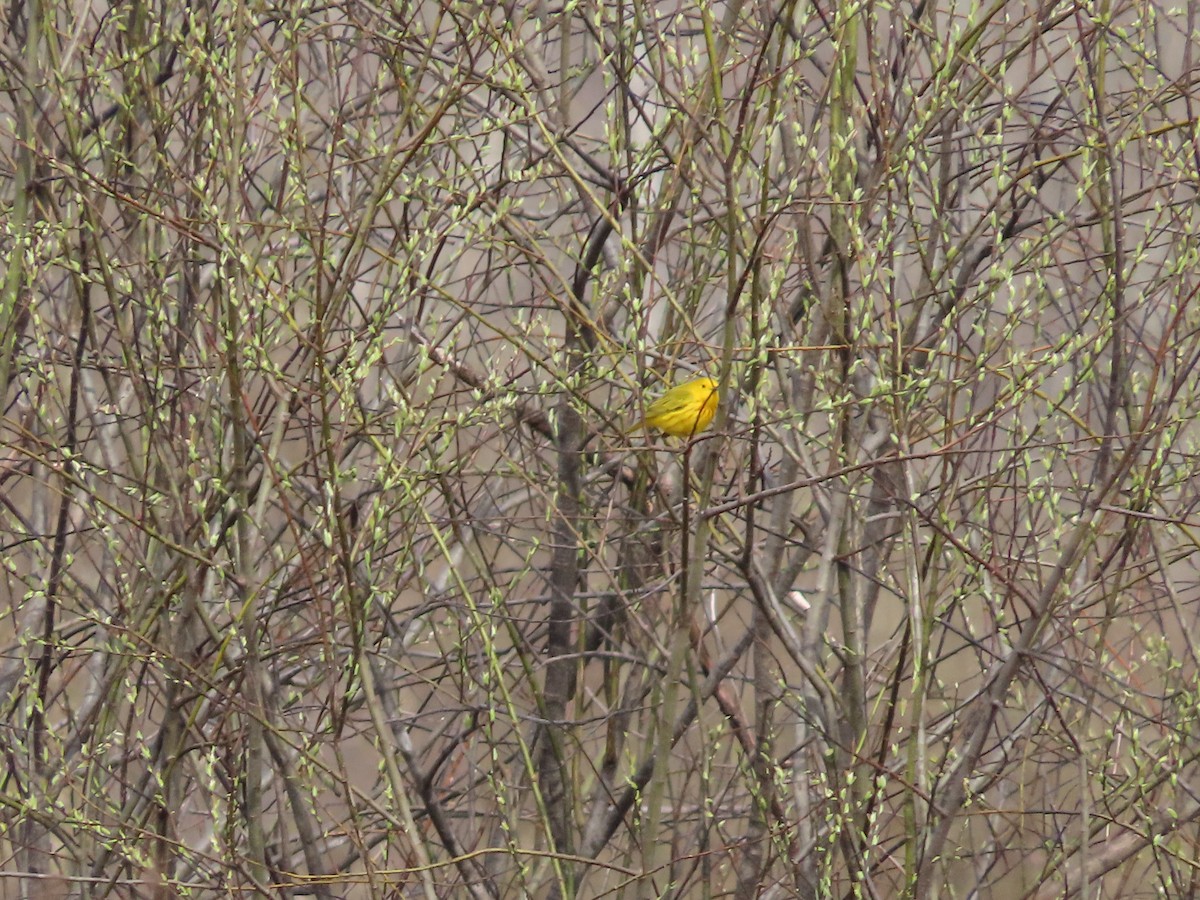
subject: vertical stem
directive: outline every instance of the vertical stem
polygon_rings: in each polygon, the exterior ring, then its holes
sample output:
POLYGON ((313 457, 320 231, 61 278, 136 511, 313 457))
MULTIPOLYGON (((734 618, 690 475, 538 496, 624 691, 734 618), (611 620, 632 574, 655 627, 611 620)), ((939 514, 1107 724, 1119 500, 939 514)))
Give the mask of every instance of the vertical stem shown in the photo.
MULTIPOLYGON (((854 242, 852 223, 857 174, 856 137, 853 113, 856 102, 855 79, 858 56, 859 9, 853 5, 841 8, 834 28, 837 50, 830 95, 830 182, 834 197, 830 227, 833 250, 832 280, 826 312, 844 397, 848 390, 853 359, 854 328, 849 281, 854 242)), ((842 843, 853 882, 861 877, 858 848, 867 824, 860 814, 873 776, 865 760, 867 729, 865 702, 863 609, 851 562, 856 549, 848 496, 838 528, 834 558, 835 594, 842 622, 844 676, 842 753, 839 768, 844 774, 842 804, 851 817, 849 827, 842 835, 842 843)), ((844 466, 852 461, 851 404, 844 402, 838 415, 836 444, 839 460, 844 466)), ((849 483, 843 482, 842 490, 849 491, 849 483)))

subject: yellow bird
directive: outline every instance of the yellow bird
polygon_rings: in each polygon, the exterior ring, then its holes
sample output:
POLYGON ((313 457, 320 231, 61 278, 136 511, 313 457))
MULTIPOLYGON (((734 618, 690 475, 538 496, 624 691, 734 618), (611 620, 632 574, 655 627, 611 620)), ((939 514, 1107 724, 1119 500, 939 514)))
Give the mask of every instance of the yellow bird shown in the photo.
POLYGON ((700 377, 671 388, 648 405, 645 410, 642 425, 655 428, 675 437, 689 438, 707 429, 712 422, 718 407, 719 397, 717 380, 707 377, 700 377))

